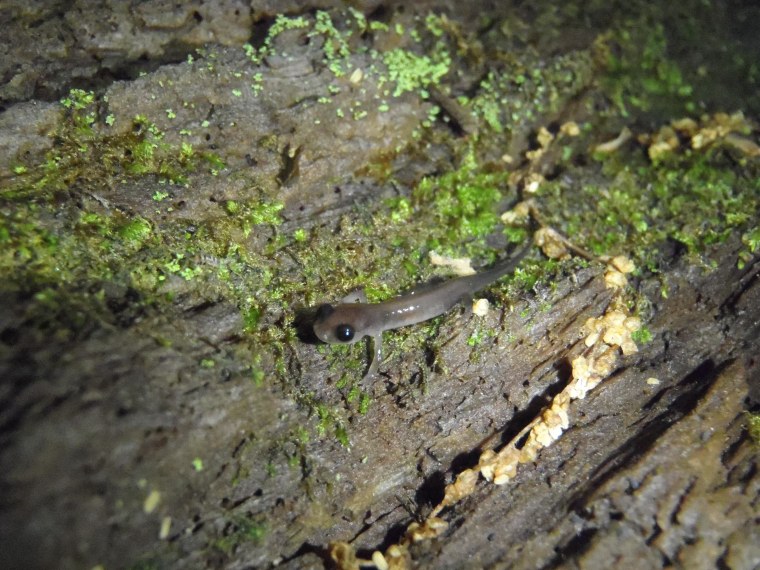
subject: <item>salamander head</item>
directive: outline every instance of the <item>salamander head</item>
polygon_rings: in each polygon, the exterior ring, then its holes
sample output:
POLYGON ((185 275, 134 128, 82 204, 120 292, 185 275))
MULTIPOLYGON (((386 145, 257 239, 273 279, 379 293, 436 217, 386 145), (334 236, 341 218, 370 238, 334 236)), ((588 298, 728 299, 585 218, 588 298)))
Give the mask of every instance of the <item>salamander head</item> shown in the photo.
POLYGON ((318 307, 313 327, 314 332, 318 338, 324 342, 334 344, 353 344, 365 336, 364 329, 364 321, 362 310, 358 304, 344 304, 336 306, 325 304, 318 307))

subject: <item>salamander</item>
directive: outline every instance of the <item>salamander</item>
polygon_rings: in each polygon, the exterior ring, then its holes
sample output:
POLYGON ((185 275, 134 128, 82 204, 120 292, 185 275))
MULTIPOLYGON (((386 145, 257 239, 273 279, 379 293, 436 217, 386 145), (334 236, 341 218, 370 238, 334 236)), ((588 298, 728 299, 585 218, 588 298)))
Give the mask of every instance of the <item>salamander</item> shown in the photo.
POLYGON ((337 305, 323 304, 317 310, 313 328, 315 334, 323 342, 333 344, 353 344, 366 337, 371 337, 374 347, 373 356, 365 378, 376 375, 382 354, 382 332, 388 330, 411 325, 431 319, 448 311, 461 301, 469 299, 476 292, 512 272, 529 250, 529 246, 524 248, 511 258, 498 263, 488 270, 476 274, 451 279, 438 284, 424 286, 416 289, 405 295, 374 304, 367 303, 362 294, 349 296, 344 301, 352 300, 356 302, 343 302, 337 305))

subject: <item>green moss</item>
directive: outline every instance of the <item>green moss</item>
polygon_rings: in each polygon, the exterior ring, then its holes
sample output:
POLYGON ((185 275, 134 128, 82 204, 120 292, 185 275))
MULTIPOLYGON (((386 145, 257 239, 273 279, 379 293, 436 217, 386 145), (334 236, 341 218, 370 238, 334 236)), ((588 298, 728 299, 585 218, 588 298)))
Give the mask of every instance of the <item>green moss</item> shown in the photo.
POLYGON ((476 328, 470 335, 467 340, 467 344, 471 347, 475 347, 479 345, 486 340, 490 336, 487 331, 476 328))
POLYGON ((704 151, 689 151, 673 157, 667 164, 644 165, 639 157, 627 154, 605 164, 605 169, 613 179, 608 185, 585 184, 572 190, 577 196, 571 209, 566 204, 567 189, 559 182, 546 183, 541 190, 541 210, 554 218, 554 223, 580 244, 601 255, 620 253, 632 254, 640 266, 655 270, 658 266, 658 247, 668 240, 680 242, 695 263, 700 263, 701 256, 710 246, 725 242, 732 233, 743 230, 749 221, 760 215, 760 177, 755 176, 752 164, 747 164, 746 171, 734 164, 731 158, 718 148, 704 151))
POLYGON ((350 441, 346 427, 341 424, 336 426, 335 431, 335 438, 342 446, 346 448, 350 447, 350 441))
POLYGON ((259 323, 261 316, 261 311, 259 307, 255 306, 250 306, 244 311, 243 316, 243 323, 245 332, 250 332, 255 331, 259 323))
POLYGON ((358 385, 353 385, 349 391, 346 396, 346 400, 349 404, 355 402, 361 395, 361 390, 358 385))
POLYGON ((371 403, 371 397, 366 394, 362 394, 360 398, 358 410, 359 414, 363 415, 366 414, 370 407, 371 403))
MULTIPOLYGON (((9 192, 2 193, 3 207, 13 212, 0 222, 0 274, 19 289, 36 294, 30 316, 51 324, 52 335, 68 338, 93 319, 110 317, 104 300, 89 293, 98 284, 113 283, 136 290, 138 297, 132 305, 165 306, 172 303, 172 275, 184 280, 190 295, 226 300, 239 306, 251 354, 267 354, 266 366, 259 356, 251 360, 251 381, 258 386, 268 377, 286 377, 288 346, 297 342, 291 324, 291 306, 312 298, 321 290, 315 286, 322 272, 337 263, 333 240, 327 233, 318 236, 315 255, 306 230, 297 230, 292 236, 278 235, 264 251, 252 251, 245 239, 262 226, 278 227, 283 204, 269 197, 247 201, 228 201, 222 206, 228 215, 194 222, 192 231, 187 230, 187 220, 157 224, 140 215, 128 219, 116 212, 105 215, 79 209, 52 199, 57 191, 77 187, 98 196, 103 185, 123 183, 125 179, 149 178, 166 184, 166 191, 155 190, 152 198, 159 202, 175 192, 170 185, 186 180, 187 174, 205 163, 214 172, 224 168, 224 161, 215 154, 198 152, 189 144, 170 145, 149 117, 138 115, 132 120, 132 129, 121 136, 102 130, 96 119, 97 98, 91 93, 73 91, 66 104, 67 115, 56 135, 55 145, 42 164, 19 167, 9 192), (292 248, 304 260, 308 281, 277 271, 275 259, 285 247, 292 248), (330 264, 316 263, 329 258, 330 264)), ((319 432, 348 446, 348 436, 341 410, 296 391, 292 396, 317 416, 319 432)), ((352 392, 348 400, 366 410, 369 404, 365 394, 352 392)), ((359 377, 364 366, 362 351, 358 351, 355 360, 359 377)), ((214 365, 213 359, 204 359, 198 364, 207 369, 214 365)), ((377 274, 377 268, 367 271, 365 266, 361 278, 377 274)))
POLYGON ((247 542, 259 543, 266 535, 268 530, 266 524, 262 520, 243 517, 236 517, 230 521, 225 530, 227 534, 213 542, 211 546, 227 555, 231 555, 240 544, 247 542))
POLYGON ((347 64, 350 54, 350 50, 346 39, 351 36, 351 32, 343 33, 336 28, 328 12, 322 11, 316 11, 314 29, 311 35, 321 35, 324 39, 323 49, 325 60, 329 69, 336 77, 340 77, 345 74, 347 64))
POLYGON ((75 181, 84 186, 90 185, 111 184, 127 176, 156 175, 161 182, 172 184, 185 184, 187 173, 193 171, 200 162, 210 158, 206 153, 197 153, 186 142, 178 147, 163 142, 164 135, 146 116, 136 115, 133 120, 132 129, 122 134, 111 135, 106 119, 101 124, 97 120, 97 107, 100 103, 93 93, 74 89, 61 102, 67 113, 55 132, 55 143, 41 165, 24 165, 24 172, 6 192, 6 198, 33 192, 38 196, 48 196, 54 191, 67 189, 75 181))
MULTIPOLYGON (((480 84, 476 95, 471 99, 460 97, 459 102, 474 114, 489 135, 496 135, 526 132, 535 128, 536 122, 545 116, 557 111, 563 103, 586 88, 593 79, 593 62, 588 52, 577 52, 555 58, 548 64, 529 54, 517 59, 509 59, 505 62, 506 68, 499 72, 489 71, 480 84)), ((497 143, 503 139, 493 137, 497 143)), ((484 139, 483 144, 489 144, 488 139, 484 139)))
POLYGON ((751 413, 747 412, 747 431, 750 438, 756 446, 760 446, 760 413, 751 413))
POLYGON ((749 262, 760 247, 760 226, 755 226, 742 235, 742 241, 746 248, 743 252, 742 250, 739 255, 738 268, 743 269, 746 263, 749 262))
POLYGON ((339 77, 345 74, 347 61, 350 51, 347 40, 351 35, 351 30, 341 31, 335 26, 329 13, 319 9, 315 14, 313 20, 302 16, 297 17, 277 16, 274 23, 269 29, 261 47, 257 49, 250 44, 244 45, 244 51, 251 62, 257 65, 261 64, 264 57, 274 53, 274 41, 277 36, 288 30, 305 30, 309 36, 321 36, 323 40, 322 48, 325 63, 335 76, 339 77))
POLYGON ((135 562, 126 568, 129 570, 163 570, 166 566, 166 562, 158 558, 150 557, 135 562))
POLYGON ((647 112, 654 112, 664 117, 672 117, 684 112, 693 112, 697 108, 691 98, 693 89, 684 79, 679 66, 669 58, 664 27, 660 22, 650 22, 645 12, 639 19, 627 21, 618 28, 601 37, 597 42, 597 55, 603 62, 605 73, 602 79, 602 85, 608 91, 618 110, 625 117, 629 115, 629 109, 647 112))
POLYGON ((95 100, 95 94, 90 91, 86 91, 79 89, 71 89, 67 97, 62 98, 60 102, 63 107, 68 110, 74 132, 81 137, 89 137, 93 135, 93 126, 96 121, 96 114, 94 106, 95 100))
MULTIPOLYGON (((424 178, 412 192, 412 203, 416 212, 424 208, 430 208, 433 214, 437 235, 429 240, 429 246, 435 248, 447 244, 463 244, 475 238, 481 238, 493 232, 499 222, 499 213, 496 206, 503 199, 502 190, 508 184, 508 173, 503 171, 489 172, 477 164, 475 156, 472 150, 465 156, 459 169, 435 178, 424 178)), ((397 204, 394 214, 398 219, 399 210, 397 204)))
POLYGON ((151 223, 141 217, 137 217, 119 229, 118 234, 120 238, 133 247, 138 247, 142 245, 151 237, 152 229, 151 223))
POLYGON ((631 333, 631 337, 636 344, 640 345, 648 343, 652 341, 653 335, 647 327, 643 327, 638 330, 631 333))
POLYGON ((437 58, 425 55, 417 55, 405 49, 398 48, 383 53, 382 57, 388 71, 389 80, 396 84, 392 96, 397 97, 406 92, 421 90, 432 84, 436 84, 448 71, 451 62, 447 52, 442 50, 437 58))
POLYGON ((256 225, 268 224, 269 225, 278 225, 282 223, 282 219, 279 215, 279 212, 283 209, 284 205, 278 202, 272 203, 267 203, 263 202, 250 207, 248 218, 251 224, 256 225))
POLYGON ((95 100, 95 96, 93 92, 89 92, 79 89, 72 89, 67 97, 65 97, 61 100, 61 104, 67 109, 78 110, 83 110, 88 108, 95 100))
MULTIPOLYGON (((426 256, 431 249, 457 256, 471 256, 477 268, 505 255, 486 239, 523 243, 529 235, 526 227, 502 227, 498 216, 518 198, 507 167, 499 159, 511 133, 525 133, 591 84, 594 69, 588 52, 551 59, 535 54, 520 58, 501 55, 499 72, 489 72, 472 99, 460 100, 480 121, 484 134, 452 142, 440 133, 422 135, 450 150, 455 166, 451 172, 425 178, 416 187, 385 203, 345 216, 336 229, 317 226, 281 232, 282 204, 277 195, 260 195, 224 203, 217 218, 188 223, 81 212, 52 200, 57 192, 75 187, 90 191, 126 179, 146 178, 163 182, 162 190, 151 189, 155 202, 177 196, 193 170, 204 168, 218 174, 226 165, 221 156, 196 150, 189 144, 171 145, 148 117, 136 116, 128 133, 114 137, 108 121, 98 124, 97 99, 91 92, 72 91, 64 105, 66 119, 57 133, 54 147, 41 165, 18 164, 17 185, 2 198, 14 213, 0 222, 0 270, 19 288, 37 294, 38 314, 64 316, 71 297, 83 304, 100 302, 82 292, 98 283, 115 283, 135 289, 146 306, 169 304, 177 281, 189 295, 231 303, 239 309, 249 350, 250 370, 252 384, 280 377, 287 393, 314 416, 317 433, 348 445, 346 413, 366 413, 372 401, 357 385, 368 363, 365 346, 319 348, 326 359, 344 402, 323 402, 292 382, 293 308, 335 299, 361 286, 372 300, 382 300, 445 271, 431 267, 426 256), (284 260, 291 260, 298 270, 289 270, 284 260)), ((627 253, 633 246, 639 258, 657 264, 650 251, 665 239, 679 240, 694 254, 740 227, 745 229, 748 252, 757 249, 756 230, 744 228, 757 214, 755 175, 732 175, 722 155, 691 155, 656 167, 646 164, 621 168, 612 157, 601 166, 610 179, 588 185, 585 173, 573 170, 570 144, 562 152, 568 173, 547 184, 538 197, 542 211, 562 230, 599 253, 627 253), (567 189, 566 180, 584 180, 582 187, 567 189), (578 192, 570 204, 569 190, 578 192)), ((277 18, 260 48, 245 47, 254 64, 273 51, 277 34, 293 29, 324 40, 323 62, 337 75, 351 71, 348 57, 370 47, 367 34, 392 34, 390 45, 405 45, 374 57, 374 65, 362 70, 384 89, 372 106, 346 106, 335 115, 360 118, 379 108, 393 112, 393 96, 426 96, 426 90, 445 79, 453 64, 451 27, 436 16, 394 30, 353 12, 349 22, 322 12, 310 17, 277 18)), ((627 45, 615 61, 607 61, 610 93, 630 112, 672 98, 682 107, 689 98, 677 68, 668 63, 662 31, 656 29, 646 53, 640 56, 650 80, 642 90, 646 99, 631 98, 636 58, 627 45)), ((567 271, 567 264, 526 262, 508 283, 492 288, 496 298, 509 303, 516 287, 528 291, 567 271)), ((398 332, 388 337, 388 361, 435 349, 438 321, 398 332)), ((325 106, 346 86, 337 81, 322 94, 325 106)), ((622 39, 635 43, 636 34, 605 38, 598 51, 622 39)), ((263 70, 252 70, 254 91, 265 89, 263 70)), ((276 133, 262 138, 262 147, 280 149, 276 133)), ((469 337, 475 346, 496 331, 476 331, 469 337)), ((439 110, 431 105, 428 125, 437 120, 439 110)))
POLYGON ((251 369, 251 379, 253 383, 256 387, 261 387, 263 384, 266 376, 266 372, 260 367, 260 356, 257 361, 251 369))
POLYGON ((302 242, 306 241, 307 237, 307 232, 304 228, 300 228, 296 230, 295 230, 293 234, 293 239, 297 242, 302 242))
POLYGON ((298 442, 302 445, 308 444, 311 439, 308 430, 302 426, 298 426, 296 432, 296 438, 298 442))

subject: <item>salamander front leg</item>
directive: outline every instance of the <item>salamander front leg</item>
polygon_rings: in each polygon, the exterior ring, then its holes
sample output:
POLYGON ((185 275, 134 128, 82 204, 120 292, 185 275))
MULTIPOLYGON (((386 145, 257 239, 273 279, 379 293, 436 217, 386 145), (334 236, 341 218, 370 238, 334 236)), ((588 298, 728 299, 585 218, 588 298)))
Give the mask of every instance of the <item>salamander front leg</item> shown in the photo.
POLYGON ((374 377, 378 374, 379 365, 382 359, 382 334, 378 334, 370 338, 371 361, 367 371, 363 378, 363 380, 374 377))

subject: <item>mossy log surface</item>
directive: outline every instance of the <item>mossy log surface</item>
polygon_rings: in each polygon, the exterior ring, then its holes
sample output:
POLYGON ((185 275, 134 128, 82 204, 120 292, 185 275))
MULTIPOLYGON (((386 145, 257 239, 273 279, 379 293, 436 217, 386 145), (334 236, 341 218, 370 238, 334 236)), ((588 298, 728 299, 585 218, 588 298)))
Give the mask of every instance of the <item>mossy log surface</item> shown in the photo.
POLYGON ((569 427, 503 486, 480 479, 473 492, 438 515, 449 524, 440 536, 408 546, 409 568, 731 568, 760 568, 760 440, 760 316, 760 73, 760 45, 751 24, 760 14, 751 2, 618 3, 366 2, 218 2, 6 3, 0 12, 3 83, 0 94, 0 560, 1 568, 334 568, 329 544, 349 542, 363 560, 400 542, 409 524, 427 518, 458 473, 477 464, 480 451, 509 443, 566 386, 587 334, 584 325, 618 301, 599 260, 548 260, 537 247, 512 278, 481 293, 492 305, 482 318, 460 308, 425 324, 387 333, 380 377, 363 382, 366 348, 319 346, 308 330, 314 307, 363 286, 374 301, 443 275, 428 260, 432 249, 485 266, 532 238, 536 223, 499 216, 530 197, 542 219, 593 256, 628 255, 637 266, 623 292, 627 310, 645 323, 636 354, 619 355, 611 375, 568 409, 569 427), (626 128, 635 134, 612 152, 594 151, 626 128))

